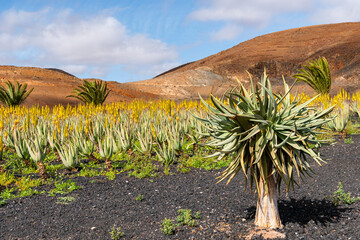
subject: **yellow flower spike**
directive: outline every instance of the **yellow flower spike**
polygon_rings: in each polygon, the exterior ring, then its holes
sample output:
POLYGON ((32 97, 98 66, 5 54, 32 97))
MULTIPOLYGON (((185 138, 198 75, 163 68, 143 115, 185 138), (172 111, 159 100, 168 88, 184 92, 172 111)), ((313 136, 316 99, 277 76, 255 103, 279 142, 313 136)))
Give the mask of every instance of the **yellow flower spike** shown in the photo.
POLYGON ((105 128, 108 128, 109 125, 108 118, 105 118, 105 128))
POLYGON ((14 122, 14 126, 17 126, 19 124, 20 120, 17 118, 14 122))
POLYGON ((68 125, 67 122, 64 128, 64 132, 63 133, 64 137, 68 137, 69 136, 69 132, 68 125))

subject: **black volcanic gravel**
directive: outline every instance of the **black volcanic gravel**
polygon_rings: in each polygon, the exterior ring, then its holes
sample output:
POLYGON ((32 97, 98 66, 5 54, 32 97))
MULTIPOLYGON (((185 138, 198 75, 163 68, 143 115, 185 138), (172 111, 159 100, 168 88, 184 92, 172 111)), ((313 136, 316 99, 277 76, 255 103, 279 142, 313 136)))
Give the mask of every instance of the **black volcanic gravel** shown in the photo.
MULTIPOLYGON (((192 169, 188 174, 179 173, 152 179, 139 179, 128 177, 126 173, 118 175, 115 180, 110 181, 105 178, 95 178, 95 182, 89 182, 93 179, 79 177, 72 180, 83 188, 67 195, 77 199, 67 205, 57 204, 58 196, 39 195, 10 201, 0 209, 1 218, 0 225, 0 239, 110 239, 110 232, 113 226, 120 227, 125 234, 123 239, 245 239, 255 228, 253 224, 256 204, 256 195, 251 195, 250 191, 244 192, 243 176, 240 174, 229 184, 222 183, 216 184, 216 177, 221 172, 192 169), (196 227, 180 226, 174 235, 166 236, 160 230, 163 219, 170 218, 174 223, 179 209, 191 209, 194 214, 198 210, 202 217, 196 227), (142 202, 134 199, 140 194, 144 195, 142 202)), ((333 146, 326 146, 321 151, 324 158, 329 160, 327 165, 320 167, 313 163, 313 168, 317 174, 313 178, 307 177, 300 187, 296 187, 296 193, 290 192, 287 197, 283 192, 279 202, 279 209, 284 228, 276 231, 286 234, 286 239, 360 239, 360 203, 336 206, 326 199, 336 191, 339 181, 343 184, 345 192, 351 192, 354 197, 360 197, 360 136, 353 135, 354 144, 345 144, 340 140, 333 146)), ((263 239, 262 235, 255 235, 250 239, 263 239)))

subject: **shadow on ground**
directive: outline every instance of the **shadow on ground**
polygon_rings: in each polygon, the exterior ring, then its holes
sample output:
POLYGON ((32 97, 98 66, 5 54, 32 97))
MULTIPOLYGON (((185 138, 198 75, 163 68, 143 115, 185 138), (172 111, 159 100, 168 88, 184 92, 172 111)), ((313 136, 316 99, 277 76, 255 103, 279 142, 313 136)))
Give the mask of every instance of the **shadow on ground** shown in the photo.
MULTIPOLYGON (((342 214, 351 210, 352 209, 348 207, 336 206, 330 201, 325 199, 321 200, 316 199, 314 200, 304 198, 300 199, 291 199, 289 200, 280 200, 278 203, 279 212, 281 219, 282 223, 285 225, 289 223, 296 223, 302 226, 304 226, 310 222, 314 222, 316 224, 326 225, 326 223, 330 223, 339 222, 342 216, 342 214)), ((255 219, 256 208, 257 207, 253 206, 247 209, 248 213, 246 217, 248 219, 255 219)))

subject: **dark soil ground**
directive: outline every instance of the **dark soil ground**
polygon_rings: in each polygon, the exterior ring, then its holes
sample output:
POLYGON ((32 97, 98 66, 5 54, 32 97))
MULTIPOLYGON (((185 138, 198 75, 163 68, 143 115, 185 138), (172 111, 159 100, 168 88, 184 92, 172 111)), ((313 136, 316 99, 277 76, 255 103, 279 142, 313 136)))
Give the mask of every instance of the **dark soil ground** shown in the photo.
MULTIPOLYGON (((209 171, 193 169, 188 173, 179 173, 151 179, 129 178, 126 173, 118 175, 112 182, 105 178, 95 178, 96 182, 90 182, 90 178, 76 178, 72 180, 83 188, 68 194, 76 200, 66 205, 57 203, 61 194, 53 197, 44 194, 10 201, 0 209, 0 239, 111 239, 110 232, 114 226, 120 227, 126 239, 263 239, 265 232, 255 228, 253 224, 256 204, 256 195, 252 195, 249 191, 244 192, 243 175, 238 175, 228 186, 223 183, 215 184, 220 171, 209 171), (162 221, 167 217, 175 222, 179 209, 191 209, 193 213, 199 210, 201 218, 195 227, 179 226, 174 235, 165 236, 160 229, 162 221), (134 200, 139 194, 143 195, 143 201, 134 200)), ((313 163, 313 168, 317 174, 313 178, 307 177, 300 187, 296 187, 296 193, 290 192, 287 197, 283 191, 279 201, 279 210, 284 228, 275 231, 285 234, 285 239, 360 239, 360 203, 336 206, 326 198, 336 192, 339 181, 343 184, 345 192, 351 192, 353 197, 360 197, 360 136, 352 136, 354 143, 346 144, 340 140, 333 146, 327 146, 322 149, 323 158, 328 160, 328 164, 320 167, 313 163)))

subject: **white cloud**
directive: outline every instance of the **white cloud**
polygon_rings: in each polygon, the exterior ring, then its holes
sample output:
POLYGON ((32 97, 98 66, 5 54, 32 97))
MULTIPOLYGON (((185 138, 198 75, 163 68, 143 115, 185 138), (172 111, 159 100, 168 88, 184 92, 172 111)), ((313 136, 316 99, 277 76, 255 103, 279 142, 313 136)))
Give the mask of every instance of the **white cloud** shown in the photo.
POLYGON ((243 30, 239 25, 233 24, 227 24, 217 32, 213 32, 211 35, 211 39, 214 41, 218 41, 231 40, 237 37, 243 30))
POLYGON ((93 76, 97 76, 98 78, 102 78, 106 76, 109 72, 109 68, 105 66, 103 67, 96 67, 91 70, 90 73, 93 76))
POLYGON ((275 15, 283 12, 302 11, 308 8, 311 4, 312 0, 299 0, 295 1, 283 0, 254 0, 250 1, 228 0, 209 0, 204 2, 208 5, 193 12, 188 16, 192 19, 202 21, 228 21, 248 25, 261 26, 268 23, 269 20, 275 15))
POLYGON ((360 21, 360 0, 306 0, 254 0, 250 1, 238 0, 204 0, 198 9, 190 13, 188 17, 192 20, 207 22, 211 21, 223 23, 222 27, 211 33, 212 39, 218 41, 234 39, 241 33, 240 29, 244 29, 248 27, 264 28, 271 24, 276 17, 285 16, 284 19, 291 18, 291 14, 302 14, 304 20, 309 21, 305 24, 323 24, 339 22, 354 21, 360 21))
POLYGON ((61 68, 61 69, 65 71, 74 75, 81 74, 87 73, 86 72, 86 71, 88 67, 85 65, 64 65, 59 67, 61 68))
POLYGON ((155 77, 153 76, 158 75, 162 73, 178 66, 182 64, 179 62, 169 62, 167 63, 159 64, 150 66, 146 68, 141 68, 140 70, 138 67, 136 71, 144 75, 149 75, 155 77), (156 73, 155 75, 152 73, 156 73))
MULTIPOLYGON (((85 18, 73 14, 71 10, 65 10, 55 13, 48 9, 35 12, 17 11, 12 9, 0 14, 0 20, 2 23, 0 26, 0 56, 14 59, 36 65, 45 66, 62 66, 71 73, 78 74, 89 72, 95 77, 104 77, 109 69, 109 65, 113 66, 120 65, 124 67, 130 66, 134 69, 139 69, 146 67, 156 68, 168 63, 175 62, 178 58, 177 52, 174 48, 159 40, 151 38, 147 35, 129 32, 125 26, 112 16, 101 14, 85 18), (30 59, 26 58, 29 49, 37 54, 30 59)), ((150 74, 157 74, 157 72, 153 72, 150 74)))
POLYGON ((318 10, 312 14, 311 19, 318 23, 330 23, 360 21, 360 1, 356 0, 323 0, 318 2, 318 10))

